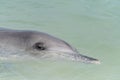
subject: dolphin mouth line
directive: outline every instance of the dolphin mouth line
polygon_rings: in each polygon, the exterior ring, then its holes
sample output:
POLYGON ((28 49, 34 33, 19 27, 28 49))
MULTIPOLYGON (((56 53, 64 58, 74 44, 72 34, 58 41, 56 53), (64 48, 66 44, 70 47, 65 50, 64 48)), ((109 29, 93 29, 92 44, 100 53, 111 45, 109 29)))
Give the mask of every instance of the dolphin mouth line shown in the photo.
POLYGON ((75 55, 75 61, 79 61, 85 63, 91 63, 96 64, 100 64, 100 61, 97 59, 83 55, 79 54, 75 54, 74 57, 75 55))
MULTIPOLYGON (((58 60, 65 60, 70 61, 81 62, 91 64, 100 64, 100 61, 97 59, 83 55, 80 54, 75 52, 75 53, 64 52, 60 51, 51 51, 45 52, 47 51, 43 52, 45 51, 41 52, 41 54, 39 54, 31 55, 32 58, 39 57, 37 58, 44 59, 49 59, 47 60, 51 59, 55 60, 53 59, 58 60)), ((6 56, 0 57, 0 60, 7 60, 9 57, 14 58, 18 58, 23 56, 23 59, 25 57, 29 58, 31 56, 26 54, 25 56, 24 54, 20 55, 14 55, 10 54, 12 55, 7 57, 6 56)))
MULTIPOLYGON (((77 52, 70 52, 72 53, 68 52, 58 51, 54 50, 56 51, 52 50, 50 51, 44 51, 39 54, 32 54, 31 57, 35 58, 36 57, 43 59, 49 59, 62 60, 73 61, 78 62, 89 63, 96 64, 100 64, 100 61, 97 59, 90 57, 80 54, 77 52)), ((23 57, 28 57, 29 59, 30 55, 26 54, 27 55, 21 54, 11 54, 10 56, 10 54, 6 56, 4 53, 4 56, 1 54, 0 56, 3 56, 3 57, 0 57, 0 59, 5 60, 3 59, 8 59, 10 57, 11 58, 15 58, 22 57, 25 58, 23 57)), ((21 52, 19 53, 23 53, 25 52, 21 52)))
POLYGON ((45 53, 47 52, 43 52, 41 56, 44 60, 45 57, 45 59, 50 58, 57 58, 59 60, 60 59, 61 60, 65 60, 79 62, 87 63, 90 64, 88 63, 93 64, 100 64, 100 61, 97 59, 83 55, 82 55, 78 53, 71 53, 59 51, 48 51, 50 52, 45 53), (47 54, 50 53, 49 55, 47 54))

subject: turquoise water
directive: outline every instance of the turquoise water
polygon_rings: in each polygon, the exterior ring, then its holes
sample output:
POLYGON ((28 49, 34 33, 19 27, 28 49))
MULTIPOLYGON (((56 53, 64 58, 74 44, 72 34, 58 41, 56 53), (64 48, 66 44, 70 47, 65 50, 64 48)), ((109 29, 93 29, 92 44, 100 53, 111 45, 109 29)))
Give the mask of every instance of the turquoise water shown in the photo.
POLYGON ((69 62, 59 62, 39 61, 4 61, 0 61, 0 80, 54 80, 120 80, 120 61, 120 57, 119 59, 120 53, 120 26, 119 28, 120 24, 119 25, 120 19, 120 1, 118 0, 64 0, 0 0, 0 25, 1 27, 18 29, 28 29, 41 31, 49 33, 62 39, 68 42, 74 46, 83 54, 95 57, 99 59, 100 59, 101 63, 100 65, 88 64, 69 62))

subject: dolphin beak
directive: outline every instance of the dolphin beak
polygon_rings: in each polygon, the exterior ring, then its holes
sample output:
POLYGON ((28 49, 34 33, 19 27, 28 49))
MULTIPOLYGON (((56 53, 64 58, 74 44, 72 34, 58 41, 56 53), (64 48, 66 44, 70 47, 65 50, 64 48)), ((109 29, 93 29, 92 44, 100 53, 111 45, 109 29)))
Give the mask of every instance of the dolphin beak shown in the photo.
POLYGON ((74 61, 77 62, 89 63, 96 64, 100 64, 100 61, 97 59, 90 57, 77 53, 62 53, 64 54, 59 54, 60 58, 61 58, 74 61))
POLYGON ((79 63, 79 61, 85 63, 91 63, 96 64, 100 64, 100 61, 97 59, 90 57, 79 54, 74 54, 74 61, 78 61, 79 63))

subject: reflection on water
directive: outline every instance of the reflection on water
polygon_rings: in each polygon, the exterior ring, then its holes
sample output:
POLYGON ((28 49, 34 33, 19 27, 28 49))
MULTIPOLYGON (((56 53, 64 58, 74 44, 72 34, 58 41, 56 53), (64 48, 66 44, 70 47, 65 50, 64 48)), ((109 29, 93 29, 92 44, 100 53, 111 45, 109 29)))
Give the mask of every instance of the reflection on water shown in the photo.
POLYGON ((24 29, 33 29, 50 33, 63 39, 70 43, 74 46, 79 49, 80 53, 91 56, 96 57, 101 60, 101 64, 99 65, 93 65, 80 63, 66 62, 60 62, 38 61, 11 61, 1 60, 0 63, 0 80, 41 80, 39 79, 46 80, 81 80, 79 79, 86 80, 120 80, 119 76, 120 72, 119 65, 120 67, 119 59, 120 61, 119 55, 120 57, 120 36, 119 38, 120 30, 119 24, 120 18, 120 10, 119 12, 120 6, 120 1, 118 0, 89 0, 91 1, 85 0, 71 0, 67 1, 63 0, 11 0, 13 1, 7 0, 0 0, 0 26, 3 27, 13 28, 24 29))

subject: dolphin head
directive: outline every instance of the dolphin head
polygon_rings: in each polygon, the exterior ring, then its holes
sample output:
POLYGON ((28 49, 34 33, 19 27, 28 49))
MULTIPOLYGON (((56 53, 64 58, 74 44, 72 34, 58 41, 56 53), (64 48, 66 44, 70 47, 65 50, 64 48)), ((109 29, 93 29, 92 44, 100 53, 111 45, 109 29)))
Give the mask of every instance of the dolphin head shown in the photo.
POLYGON ((67 60, 68 60, 80 62, 89 63, 100 64, 100 61, 97 59, 83 55, 79 53, 76 49, 66 42, 58 38, 52 36, 48 34, 40 32, 32 32, 31 37, 28 42, 29 42, 28 46, 31 46, 26 50, 30 49, 28 50, 32 52, 29 52, 34 56, 36 57, 48 59, 49 58, 56 59, 60 60, 58 59, 67 60))

